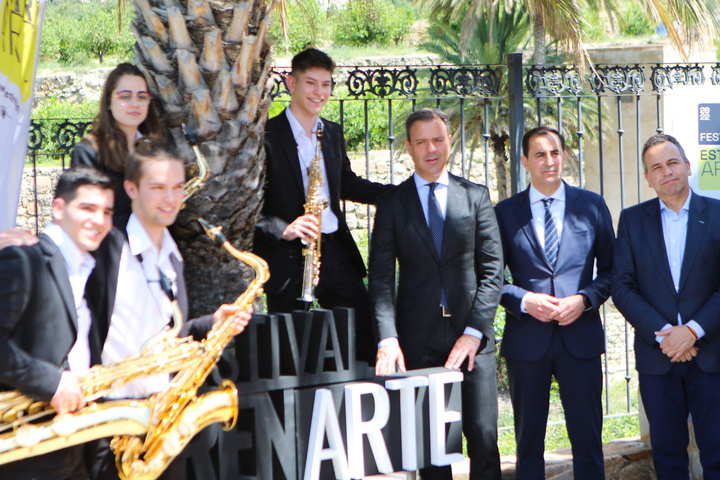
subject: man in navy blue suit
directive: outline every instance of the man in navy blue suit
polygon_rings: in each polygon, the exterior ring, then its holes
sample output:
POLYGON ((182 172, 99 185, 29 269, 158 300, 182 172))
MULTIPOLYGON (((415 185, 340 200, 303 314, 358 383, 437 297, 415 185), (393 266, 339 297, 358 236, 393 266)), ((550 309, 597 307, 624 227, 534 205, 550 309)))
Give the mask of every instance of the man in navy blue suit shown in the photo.
POLYGON ((517 479, 544 479, 544 440, 548 415, 550 387, 553 375, 559 386, 569 436, 572 446, 574 475, 576 479, 591 480, 604 478, 601 432, 602 428, 602 376, 600 355, 604 352, 604 335, 598 308, 609 297, 614 237, 610 213, 603 199, 594 193, 570 186, 561 180, 566 157, 564 137, 556 130, 544 126, 527 131, 523 139, 523 164, 530 176, 531 184, 528 189, 497 204, 496 210, 503 246, 504 258, 513 280, 504 285, 501 304, 506 310, 506 322, 501 351, 507 362, 511 399, 514 411, 517 448, 517 479))
POLYGON ((689 434, 687 426, 688 414, 692 415, 704 479, 720 479, 720 337, 720 202, 694 193, 689 187, 690 164, 679 142, 671 135, 654 135, 645 144, 642 155, 645 178, 659 197, 623 210, 620 217, 614 262, 612 295, 616 306, 635 329, 635 352, 641 396, 649 422, 654 464, 658 480, 689 479, 688 453, 689 434))

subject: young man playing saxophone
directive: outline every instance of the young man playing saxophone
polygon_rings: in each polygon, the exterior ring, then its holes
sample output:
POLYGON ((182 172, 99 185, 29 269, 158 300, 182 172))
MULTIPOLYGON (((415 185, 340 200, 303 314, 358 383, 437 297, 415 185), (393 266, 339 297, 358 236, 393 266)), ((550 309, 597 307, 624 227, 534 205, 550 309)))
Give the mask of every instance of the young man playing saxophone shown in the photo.
MULTIPOLYGON (((173 224, 182 206, 185 174, 183 161, 165 149, 164 145, 148 140, 138 142, 134 152, 128 156, 124 185, 132 204, 132 215, 121 220, 98 252, 99 261, 88 282, 88 294, 102 347, 102 364, 118 363, 125 357, 141 353, 144 344, 171 323, 173 310, 172 299, 176 299, 183 318, 187 318, 188 306, 181 255, 167 228, 173 224)), ((212 315, 208 315, 186 322, 180 335, 192 334, 196 339, 203 338, 214 322, 231 315, 238 315, 232 324, 236 335, 242 332, 249 321, 251 312, 239 312, 235 306, 223 305, 212 315)), ((170 380, 169 375, 157 375, 136 380, 113 392, 110 398, 145 398, 168 387, 170 380)), ((108 448, 110 439, 102 440, 93 470, 93 479, 118 479, 114 453, 108 448)), ((182 474, 182 461, 175 460, 162 475, 160 479, 179 479, 182 474)))
POLYGON ((375 347, 370 319, 368 293, 363 281, 366 274, 365 265, 345 220, 340 203, 341 199, 374 205, 377 195, 393 187, 362 179, 352 171, 340 125, 318 116, 332 93, 334 61, 322 51, 312 48, 297 54, 292 60, 292 70, 286 81, 291 97, 290 105, 285 111, 268 121, 265 128, 266 177, 263 208, 255 231, 254 252, 268 261, 271 277, 265 287, 269 312, 289 312, 302 307, 298 299, 301 295, 304 263, 302 242, 321 241, 322 249, 319 278, 315 294, 322 308, 347 307, 355 310, 356 340, 356 357, 361 360, 374 361, 375 347), (319 123, 323 131, 320 164, 327 207, 322 211, 321 232, 315 216, 305 214, 304 206, 308 188, 308 171, 317 152, 316 134, 319 123))

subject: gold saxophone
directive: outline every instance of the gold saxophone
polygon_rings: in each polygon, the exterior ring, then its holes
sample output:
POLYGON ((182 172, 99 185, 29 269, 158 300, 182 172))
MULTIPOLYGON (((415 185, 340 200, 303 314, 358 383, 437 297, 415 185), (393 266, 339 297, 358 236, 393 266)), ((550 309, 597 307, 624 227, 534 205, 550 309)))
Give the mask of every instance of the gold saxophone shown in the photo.
MULTIPOLYGON (((151 396, 152 410, 147 431, 143 440, 137 434, 117 436, 111 441, 111 447, 115 453, 119 476, 124 480, 155 480, 199 431, 211 423, 222 422, 225 430, 231 430, 234 426, 238 416, 237 389, 229 379, 222 382, 219 390, 197 397, 197 391, 215 366, 224 349, 234 336, 232 325, 235 315, 230 315, 215 323, 203 342, 204 353, 198 360, 177 373, 166 390, 151 396)), ((243 311, 252 305, 257 295, 262 294, 262 287, 269 277, 269 270, 265 261, 252 253, 239 251, 233 247, 221 232, 221 227, 212 226, 202 219, 198 219, 209 236, 223 246, 230 254, 251 266, 255 272, 255 277, 248 287, 233 304, 243 311)))
POLYGON ((316 239, 306 244, 303 253, 304 257, 303 282, 301 294, 299 300, 308 304, 313 303, 315 299, 314 290, 319 281, 321 258, 321 229, 322 211, 329 205, 324 192, 322 169, 320 165, 321 155, 322 123, 319 122, 316 133, 317 139, 316 154, 311 163, 308 173, 308 184, 306 200, 304 207, 304 215, 312 215, 317 219, 318 229, 318 235, 316 239))
MULTIPOLYGON (((114 365, 92 367, 80 380, 88 405, 73 413, 58 415, 47 403, 37 401, 17 391, 0 392, 0 465, 26 458, 36 456, 101 438, 116 436, 113 441, 120 475, 122 479, 149 480, 157 478, 197 432, 213 423, 222 422, 231 429, 237 417, 237 389, 232 382, 224 380, 218 390, 196 397, 197 388, 204 382, 232 336, 232 315, 213 325, 205 340, 198 342, 189 337, 179 338, 173 335, 178 330, 164 331, 149 341, 141 354, 126 358, 114 365), (98 398, 134 380, 148 376, 180 372, 173 379, 167 391, 158 393, 147 399, 113 400, 102 403, 94 403, 98 398), (144 434, 146 442, 139 440, 144 434)), ((256 271, 255 279, 233 304, 245 310, 262 291, 262 286, 269 277, 268 265, 256 255, 235 250, 220 232, 220 228, 202 222, 211 238, 220 240, 230 253, 249 264, 256 271)))
POLYGON ((151 404, 146 400, 115 400, 102 403, 93 403, 100 397, 136 379, 151 375, 174 373, 184 368, 190 363, 195 364, 204 352, 204 345, 189 338, 169 338, 163 346, 153 344, 152 353, 146 350, 140 355, 129 357, 116 364, 105 366, 99 365, 92 368, 80 379, 80 384, 89 405, 73 413, 59 415, 46 403, 35 400, 17 391, 0 392, 0 465, 25 458, 51 452, 63 448, 122 433, 139 434, 147 430, 151 404))
POLYGON ((199 189, 203 187, 205 182, 210 176, 209 166, 204 156, 197 145, 196 139, 194 135, 187 127, 184 123, 182 125, 183 131, 195 154, 198 170, 198 175, 192 178, 185 183, 183 190, 184 194, 183 199, 183 208, 187 200, 199 189))

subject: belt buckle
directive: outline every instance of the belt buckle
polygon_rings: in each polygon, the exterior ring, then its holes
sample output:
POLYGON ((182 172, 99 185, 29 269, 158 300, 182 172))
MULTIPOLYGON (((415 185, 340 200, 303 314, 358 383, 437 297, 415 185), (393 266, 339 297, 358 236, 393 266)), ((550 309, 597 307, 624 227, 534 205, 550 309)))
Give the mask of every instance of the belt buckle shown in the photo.
POLYGON ((451 316, 449 308, 441 305, 440 307, 441 311, 441 316, 444 317, 449 317, 451 316))

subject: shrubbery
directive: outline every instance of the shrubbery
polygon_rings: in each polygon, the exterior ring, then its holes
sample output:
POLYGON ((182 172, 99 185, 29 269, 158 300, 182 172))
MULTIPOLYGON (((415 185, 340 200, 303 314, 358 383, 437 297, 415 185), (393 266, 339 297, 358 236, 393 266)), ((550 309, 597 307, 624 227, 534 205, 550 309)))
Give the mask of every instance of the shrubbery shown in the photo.
POLYGON ((97 58, 101 64, 106 56, 112 54, 118 54, 118 61, 131 61, 134 42, 134 38, 129 29, 130 15, 126 9, 122 18, 122 29, 118 30, 118 13, 116 4, 110 2, 105 3, 82 4, 61 0, 47 4, 42 36, 40 56, 43 61, 75 65, 87 63, 91 58, 97 58))
POLYGON ((401 42, 410 31, 417 17, 415 11, 409 6, 403 3, 394 3, 390 0, 349 0, 337 14, 339 18, 335 23, 334 44, 352 46, 366 46, 370 45, 385 46, 390 46, 401 42))

